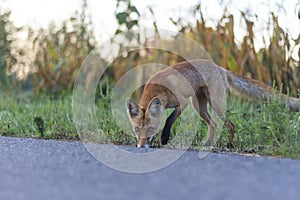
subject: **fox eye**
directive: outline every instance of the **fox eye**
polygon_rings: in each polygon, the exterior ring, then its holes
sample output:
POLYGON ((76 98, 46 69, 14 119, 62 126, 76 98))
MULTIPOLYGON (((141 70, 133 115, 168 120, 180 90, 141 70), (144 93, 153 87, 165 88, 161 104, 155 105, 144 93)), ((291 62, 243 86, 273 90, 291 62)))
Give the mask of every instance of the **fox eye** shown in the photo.
POLYGON ((148 127, 147 130, 149 132, 153 132, 154 130, 154 128, 152 127, 148 127))
POLYGON ((140 128, 139 127, 135 127, 135 132, 140 132, 140 128))

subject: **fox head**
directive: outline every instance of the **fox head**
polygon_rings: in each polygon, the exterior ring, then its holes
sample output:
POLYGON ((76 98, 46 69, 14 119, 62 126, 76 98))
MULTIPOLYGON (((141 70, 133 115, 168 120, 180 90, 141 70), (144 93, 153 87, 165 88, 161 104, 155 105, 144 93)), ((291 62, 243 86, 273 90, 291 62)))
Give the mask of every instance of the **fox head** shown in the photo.
POLYGON ((163 106, 160 99, 157 97, 152 99, 147 108, 142 108, 130 99, 127 100, 127 110, 134 134, 137 139, 137 147, 144 147, 148 148, 150 145, 154 137, 157 133, 159 130, 163 116, 164 107, 163 106))

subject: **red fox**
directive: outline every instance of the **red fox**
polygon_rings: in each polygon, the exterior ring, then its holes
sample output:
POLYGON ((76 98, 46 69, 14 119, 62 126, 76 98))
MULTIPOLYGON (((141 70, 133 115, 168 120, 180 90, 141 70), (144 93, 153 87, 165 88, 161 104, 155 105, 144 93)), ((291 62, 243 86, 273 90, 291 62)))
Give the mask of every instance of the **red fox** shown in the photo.
MULTIPOLYGON (((167 67, 151 76, 145 85, 139 104, 136 103, 129 99, 127 101, 127 110, 132 127, 137 140, 137 147, 149 147, 154 137, 158 132, 162 121, 164 109, 175 108, 171 115, 167 118, 161 134, 161 142, 164 146, 168 142, 172 125, 180 115, 188 104, 188 100, 191 96, 193 107, 197 112, 206 122, 209 127, 209 134, 205 145, 212 145, 213 139, 216 129, 216 124, 209 114, 207 107, 209 103, 213 108, 212 104, 216 95, 212 95, 210 91, 218 91, 222 87, 226 91, 228 90, 233 93, 257 101, 267 102, 270 98, 279 97, 278 92, 274 93, 272 88, 258 81, 240 76, 217 65, 211 61, 207 60, 194 60, 179 63, 171 67, 167 67), (214 74, 218 71, 218 75, 214 74)), ((287 103, 291 110, 296 111, 300 111, 300 101, 299 99, 282 95, 283 103, 287 103)), ((230 145, 234 137, 234 124, 230 121, 225 121, 228 126, 230 131, 229 141, 230 145)), ((222 107, 214 106, 213 110, 218 114, 221 119, 225 120, 225 116, 222 116, 222 107)))

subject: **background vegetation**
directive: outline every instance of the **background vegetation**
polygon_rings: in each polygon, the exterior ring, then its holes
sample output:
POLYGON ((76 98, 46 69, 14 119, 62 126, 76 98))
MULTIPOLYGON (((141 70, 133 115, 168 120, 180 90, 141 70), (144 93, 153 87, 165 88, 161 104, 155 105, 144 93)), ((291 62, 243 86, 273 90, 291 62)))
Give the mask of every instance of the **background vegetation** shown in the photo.
MULTIPOLYGON (((34 30, 29 27, 15 27, 10 18, 10 12, 3 12, 0 8, 0 135, 60 139, 79 139, 73 121, 70 96, 76 74, 85 57, 97 46, 92 22, 87 11, 88 5, 84 0, 81 10, 74 12, 74 15, 57 25, 51 23, 47 29, 34 30), (28 31, 28 42, 33 53, 28 67, 28 59, 30 55, 17 45, 18 41, 17 33, 24 30, 28 31)), ((255 45, 254 41, 257 36, 252 29, 257 23, 249 12, 241 11, 240 16, 246 28, 245 34, 241 43, 236 42, 236 34, 233 27, 237 24, 232 14, 225 8, 222 18, 217 19, 214 27, 209 26, 203 14, 201 4, 191 6, 195 18, 187 20, 183 16, 176 19, 170 16, 170 23, 174 24, 180 32, 187 34, 202 45, 216 63, 237 73, 262 81, 271 86, 282 88, 282 92, 295 96, 299 95, 300 81, 300 52, 299 48, 300 36, 293 38, 281 26, 275 13, 269 13, 269 21, 265 30, 271 34, 268 42, 264 37, 265 45, 259 49, 255 45)), ((300 158, 300 113, 292 113, 286 108, 278 106, 278 102, 272 102, 268 105, 258 105, 239 99, 232 99, 232 105, 228 105, 228 116, 236 125, 236 137, 233 151, 300 158)), ((103 124, 106 133, 110 140, 118 144, 135 145, 135 139, 122 131, 113 122, 109 107, 110 97, 110 89, 117 80, 129 69, 144 62, 156 62, 171 65, 183 60, 176 55, 157 51, 147 51, 143 57, 139 51, 132 51, 125 57, 118 58, 113 62, 108 70, 107 84, 99 85, 96 102, 99 109, 104 108, 108 112, 101 112, 99 118, 105 117, 110 120, 103 124)), ((142 28, 140 22, 142 15, 130 0, 116 0, 115 16, 119 26, 116 31, 116 35, 135 28, 142 28)), ((200 123, 193 145, 194 148, 198 148, 205 134, 206 124, 200 123)), ((226 129, 219 140, 217 150, 224 150, 226 145, 226 129)), ((159 34, 155 17, 155 12, 150 7, 148 11, 153 18, 153 26, 159 34)), ((142 45, 138 38, 126 38, 130 42, 134 42, 142 45)), ((153 145, 160 146, 157 138, 153 145)), ((182 44, 186 51, 192 51, 182 44)), ((125 48, 121 42, 120 50, 125 48)))

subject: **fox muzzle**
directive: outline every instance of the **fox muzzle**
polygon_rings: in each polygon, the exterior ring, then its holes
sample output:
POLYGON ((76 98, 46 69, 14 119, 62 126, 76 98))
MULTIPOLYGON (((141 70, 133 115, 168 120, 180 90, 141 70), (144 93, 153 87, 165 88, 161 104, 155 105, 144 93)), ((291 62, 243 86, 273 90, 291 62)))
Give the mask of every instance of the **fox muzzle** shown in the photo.
POLYGON ((142 148, 140 147, 145 148, 149 148, 152 142, 154 137, 152 136, 148 138, 138 138, 137 145, 138 148, 142 148))

